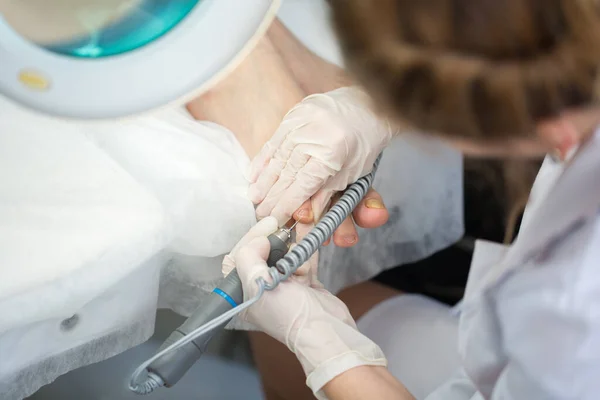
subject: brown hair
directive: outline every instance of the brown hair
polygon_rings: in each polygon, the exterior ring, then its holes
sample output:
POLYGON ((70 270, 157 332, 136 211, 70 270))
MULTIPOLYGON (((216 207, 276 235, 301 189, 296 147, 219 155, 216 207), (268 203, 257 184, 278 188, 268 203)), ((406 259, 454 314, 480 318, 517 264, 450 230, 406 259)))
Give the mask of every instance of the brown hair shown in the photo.
POLYGON ((388 116, 410 124, 425 131, 478 139, 502 139, 509 135, 533 135, 535 122, 545 118, 556 116, 564 109, 589 104, 595 100, 594 91, 600 60, 600 1, 594 0, 329 0, 333 7, 333 18, 349 68, 373 96, 378 108, 388 116))
MULTIPOLYGON (((406 123, 426 132, 470 139, 500 141, 509 137, 534 135, 537 121, 557 116, 565 109, 591 104, 596 101, 598 70, 600 63, 600 0, 329 0, 333 9, 333 18, 348 68, 371 94, 379 112, 402 125, 406 123)), ((485 173, 485 168, 479 168, 481 174, 492 186, 503 187, 507 228, 505 242, 510 241, 519 216, 526 203, 539 161, 513 159, 505 161, 501 167, 501 180, 485 173)))

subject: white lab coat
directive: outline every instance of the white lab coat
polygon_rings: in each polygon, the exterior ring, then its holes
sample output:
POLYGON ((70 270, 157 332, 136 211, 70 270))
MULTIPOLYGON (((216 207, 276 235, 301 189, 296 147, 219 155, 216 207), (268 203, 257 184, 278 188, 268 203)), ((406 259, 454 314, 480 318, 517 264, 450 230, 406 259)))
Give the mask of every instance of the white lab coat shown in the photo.
POLYGON ((573 399, 584 400, 600 398, 600 127, 595 135, 568 162, 559 164, 547 159, 544 163, 534 185, 518 238, 511 247, 483 241, 477 243, 464 299, 458 309, 460 316, 446 306, 419 295, 401 295, 377 305, 358 321, 359 329, 378 344, 388 357, 390 372, 405 384, 417 398, 431 400, 510 400, 515 399, 536 400, 573 399))
POLYGON ((463 367, 456 377, 428 396, 427 400, 504 399, 579 399, 600 399, 600 130, 592 137, 564 167, 546 160, 535 183, 519 236, 513 245, 504 251, 499 246, 483 242, 477 245, 461 311, 458 338, 458 349, 463 367))

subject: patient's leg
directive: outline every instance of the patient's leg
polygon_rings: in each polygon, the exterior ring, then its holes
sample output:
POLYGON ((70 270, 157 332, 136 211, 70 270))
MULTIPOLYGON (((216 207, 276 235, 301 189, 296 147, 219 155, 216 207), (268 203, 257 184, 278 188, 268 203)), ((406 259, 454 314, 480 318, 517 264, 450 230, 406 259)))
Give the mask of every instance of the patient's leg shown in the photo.
POLYGON ((197 119, 212 121, 224 126, 233 132, 251 159, 254 157, 275 131, 288 110, 304 98, 305 94, 296 81, 290 70, 286 67, 282 58, 266 35, 256 47, 238 67, 212 90, 186 105, 190 113, 197 119))
POLYGON ((343 69, 326 61, 312 52, 297 39, 281 22, 277 20, 273 24, 268 33, 269 38, 274 47, 278 50, 285 64, 295 78, 296 81, 306 94, 321 93, 327 92, 344 86, 348 86, 352 84, 351 80, 343 69))
POLYGON ((276 130, 287 111, 309 94, 326 92, 349 84, 349 80, 342 69, 325 61, 310 51, 291 34, 277 19, 272 25, 264 38, 260 40, 256 47, 236 69, 213 89, 187 104, 188 111, 197 119, 212 121, 224 126, 233 132, 251 159, 252 159, 276 130))

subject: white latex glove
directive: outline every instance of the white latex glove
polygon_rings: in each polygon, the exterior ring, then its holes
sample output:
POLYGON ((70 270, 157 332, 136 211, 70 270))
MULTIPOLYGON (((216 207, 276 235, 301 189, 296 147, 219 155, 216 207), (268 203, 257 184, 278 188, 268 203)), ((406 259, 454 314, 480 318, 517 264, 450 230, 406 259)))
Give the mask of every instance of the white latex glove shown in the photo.
POLYGON ((252 162, 248 174, 251 184, 248 194, 251 201, 258 205, 256 211, 259 219, 270 215, 275 216, 281 224, 285 223, 304 202, 312 197, 312 209, 317 221, 335 192, 343 190, 351 183, 370 172, 377 157, 391 139, 394 132, 388 122, 377 118, 370 109, 369 97, 356 87, 345 87, 323 94, 317 94, 309 96, 287 113, 277 131, 252 162))
MULTIPOLYGON (((298 281, 297 277, 292 276, 286 281, 281 283, 275 290, 264 293, 259 301, 238 316, 283 343, 297 356, 307 377, 307 384, 319 399, 325 398, 322 392, 323 386, 335 377, 352 368, 363 365, 386 366, 387 361, 380 348, 357 330, 356 325, 344 303, 324 289, 311 287, 298 281)), ((266 262, 270 248, 268 240, 263 236, 254 239, 237 250, 233 259, 243 285, 245 300, 256 295, 258 288, 255 280, 260 276, 269 281, 268 269, 266 262)), ((262 230, 262 224, 265 232, 269 230, 272 218, 268 218, 258 223, 256 231, 262 230)))
POLYGON ((224 257, 222 264, 222 272, 224 276, 230 273, 235 267, 235 263, 234 258, 239 249, 246 245, 254 239, 261 237, 267 237, 279 229, 278 221, 274 218, 266 218, 253 226, 248 232, 234 247, 229 254, 224 257))
MULTIPOLYGON (((229 254, 225 256, 222 265, 222 273, 225 276, 235 268, 235 254, 244 246, 254 239, 261 237, 266 237, 273 233, 279 228, 278 221, 273 217, 267 217, 252 227, 244 237, 237 243, 229 254)), ((318 269, 318 250, 307 262, 295 271, 294 276, 301 282, 313 287, 322 288, 322 284, 318 279, 317 273, 318 269)), ((306 230, 297 231, 297 238, 300 239, 313 227, 309 226, 306 230)), ((296 245, 293 243, 291 249, 296 245)))

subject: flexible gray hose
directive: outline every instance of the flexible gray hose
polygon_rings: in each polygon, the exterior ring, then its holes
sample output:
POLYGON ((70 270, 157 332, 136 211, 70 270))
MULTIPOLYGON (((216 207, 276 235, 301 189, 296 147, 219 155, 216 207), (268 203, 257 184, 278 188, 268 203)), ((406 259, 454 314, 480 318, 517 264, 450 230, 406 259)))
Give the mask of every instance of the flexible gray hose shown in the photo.
POLYGON ((342 196, 305 237, 287 254, 280 260, 276 264, 277 268, 270 268, 269 274, 271 278, 271 283, 267 283, 263 281, 264 289, 271 290, 278 286, 279 283, 289 277, 301 266, 332 236, 334 232, 351 213, 358 204, 365 196, 372 184, 381 159, 381 154, 376 160, 373 166, 372 172, 356 181, 347 188, 342 196))
POLYGON ((361 178, 347 188, 342 196, 305 237, 273 267, 269 268, 270 283, 261 277, 256 281, 259 288, 258 293, 252 298, 247 300, 216 318, 201 326, 156 354, 138 367, 131 376, 129 384, 129 389, 137 394, 144 395, 152 392, 157 388, 165 385, 159 376, 147 371, 147 367, 160 357, 189 343, 195 339, 220 326, 259 300, 266 290, 273 290, 283 281, 288 278, 314 254, 351 213, 367 193, 372 184, 382 156, 380 154, 374 164, 371 173, 361 178), (146 373, 144 380, 139 379, 145 371, 146 373))

